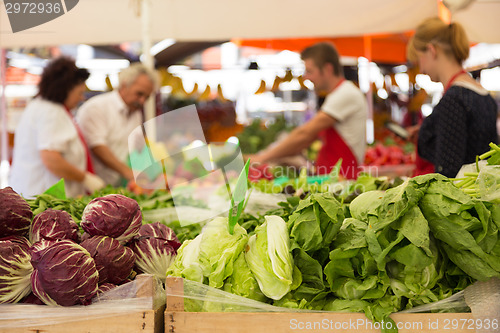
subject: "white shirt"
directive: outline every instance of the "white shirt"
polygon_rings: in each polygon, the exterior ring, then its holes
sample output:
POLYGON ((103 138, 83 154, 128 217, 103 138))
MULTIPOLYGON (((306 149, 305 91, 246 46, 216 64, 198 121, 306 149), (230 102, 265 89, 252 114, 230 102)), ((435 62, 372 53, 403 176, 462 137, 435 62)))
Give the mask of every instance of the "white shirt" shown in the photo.
POLYGON ((368 113, 367 103, 365 95, 359 90, 353 82, 346 80, 335 89, 334 91, 327 95, 323 104, 321 110, 336 119, 334 127, 343 140, 350 148, 360 165, 364 162, 364 158, 366 147, 366 125, 368 113))
MULTIPOLYGON (((27 106, 22 115, 19 123, 15 131, 15 140, 13 154, 13 159, 9 183, 16 192, 27 198, 41 194, 61 178, 50 172, 41 160, 40 151, 47 150, 60 152, 63 158, 81 170, 86 170, 87 166, 85 149, 79 137, 72 120, 62 105, 39 98, 35 98, 27 106)), ((82 184, 78 182, 65 180, 66 196, 73 197, 85 194, 85 190, 82 184)))
MULTIPOLYGON (((110 92, 101 94, 91 98, 80 107, 77 114, 77 121, 85 137, 87 143, 90 149, 100 145, 104 145, 108 147, 115 156, 122 162, 127 163, 127 158, 129 153, 128 144, 128 137, 134 129, 142 124, 142 116, 141 112, 135 111, 130 114, 126 105, 117 91, 110 92)), ((100 177, 108 184, 115 186, 120 186, 121 176, 118 172, 111 169, 99 160, 96 156, 92 155, 93 164, 96 174, 100 177)))

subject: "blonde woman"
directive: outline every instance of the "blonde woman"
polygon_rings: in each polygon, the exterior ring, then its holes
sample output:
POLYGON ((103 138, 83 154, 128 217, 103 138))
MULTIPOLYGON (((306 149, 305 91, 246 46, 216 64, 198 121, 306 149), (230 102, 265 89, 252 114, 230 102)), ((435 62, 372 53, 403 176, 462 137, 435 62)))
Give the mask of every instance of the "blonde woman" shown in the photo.
POLYGON ((432 81, 441 82, 444 88, 443 96, 430 115, 423 121, 418 133, 418 144, 417 149, 420 156, 433 164, 435 171, 449 177, 454 177, 462 165, 474 162, 476 156, 489 150, 489 142, 497 142, 498 138, 496 126, 497 112, 497 104, 487 91, 463 69, 463 62, 469 57, 469 41, 463 28, 460 24, 455 22, 448 24, 436 17, 427 19, 419 25, 407 48, 407 56, 410 61, 419 66, 421 73, 428 75, 432 81))

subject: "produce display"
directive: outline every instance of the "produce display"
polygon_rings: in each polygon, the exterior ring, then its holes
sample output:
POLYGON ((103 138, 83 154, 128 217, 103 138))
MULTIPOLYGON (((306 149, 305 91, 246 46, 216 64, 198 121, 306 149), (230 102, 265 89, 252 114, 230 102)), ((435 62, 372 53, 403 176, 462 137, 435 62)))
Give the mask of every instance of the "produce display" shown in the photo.
MULTIPOLYGON (((10 303, 25 302, 58 306, 88 305, 98 293, 103 292, 133 279, 137 273, 147 273, 156 276, 164 281, 169 264, 175 256, 180 243, 172 229, 165 225, 157 223, 143 225, 141 208, 136 200, 120 194, 109 194, 93 198, 85 198, 81 200, 57 198, 49 194, 41 195, 29 203, 9 187, 0 191, 1 216, 0 221, 0 303, 10 303)), ((147 207, 155 206, 151 203, 146 203, 147 207)))
POLYGON ((500 199, 500 170, 498 166, 500 166, 500 147, 494 143, 490 143, 490 151, 478 156, 475 164, 466 166, 462 169, 469 169, 464 171, 463 174, 456 179, 456 186, 462 189, 466 193, 474 197, 481 197, 490 200, 496 200, 500 199))
POLYGON ((272 123, 267 126, 263 124, 261 120, 257 118, 252 121, 252 123, 245 127, 242 132, 237 135, 241 149, 243 154, 254 154, 269 146, 271 143, 275 142, 281 133, 290 131, 293 128, 286 124, 286 121, 284 117, 279 117, 272 123))
POLYGON ((332 170, 327 176, 319 176, 309 175, 307 168, 302 168, 297 176, 295 167, 290 172, 280 167, 258 166, 264 170, 257 171, 270 177, 256 177, 256 168, 251 168, 249 173, 250 187, 264 193, 283 193, 289 195, 295 195, 303 198, 310 193, 321 193, 330 192, 341 202, 348 203, 360 193, 373 190, 385 190, 403 183, 403 179, 399 177, 391 178, 384 176, 377 177, 366 173, 359 173, 357 180, 344 180, 339 173, 340 170, 341 160, 332 170), (280 175, 278 178, 272 175, 280 175), (254 171, 254 177, 251 176, 254 171))
MULTIPOLYGON (((354 181, 340 179, 337 166, 328 176, 316 178, 303 169, 299 174, 249 181, 250 194, 280 195, 283 200, 265 211, 241 212, 211 219, 204 224, 182 226, 174 221, 170 223, 144 219, 148 212, 174 207, 171 193, 161 190, 136 195, 126 189, 109 188, 78 199, 59 198, 47 193, 27 201, 9 188, 0 190, 0 303, 26 302, 56 306, 88 305, 100 293, 131 280, 138 273, 153 274, 164 282, 167 276, 180 277, 255 301, 259 304, 298 310, 315 310, 341 312, 363 312, 371 321, 391 323, 390 314, 446 299, 475 282, 500 277, 500 200, 488 188, 499 188, 500 147, 491 143, 491 151, 480 156, 472 171, 452 180, 436 173, 401 180, 362 174, 354 181)), ((223 307, 207 293, 204 299, 185 299, 186 311, 238 311, 238 304, 223 307)), ((383 332, 393 332, 386 324, 383 332)), ((249 202, 240 202, 241 208, 249 202)))
POLYGON ((365 155, 364 165, 369 166, 399 165, 402 164, 413 164, 415 161, 414 150, 415 152, 414 144, 407 141, 387 139, 383 142, 377 142, 367 148, 365 155))
MULTIPOLYGON (((289 308, 334 311, 364 312, 370 320, 390 322, 389 314, 421 305, 433 303, 451 296, 478 280, 483 281, 493 277, 500 277, 500 244, 498 230, 500 223, 500 208, 496 203, 472 198, 454 185, 453 180, 438 174, 430 174, 408 179, 398 186, 385 190, 366 191, 355 198, 349 204, 338 201, 332 193, 312 193, 304 198, 291 197, 278 208, 256 217, 242 216, 232 235, 228 231, 226 218, 218 218, 208 223, 202 233, 193 240, 185 241, 179 249, 178 255, 167 274, 203 283, 235 294, 275 305, 289 308)), ((204 301, 186 303, 186 311, 221 311, 220 307, 207 296, 204 301)))

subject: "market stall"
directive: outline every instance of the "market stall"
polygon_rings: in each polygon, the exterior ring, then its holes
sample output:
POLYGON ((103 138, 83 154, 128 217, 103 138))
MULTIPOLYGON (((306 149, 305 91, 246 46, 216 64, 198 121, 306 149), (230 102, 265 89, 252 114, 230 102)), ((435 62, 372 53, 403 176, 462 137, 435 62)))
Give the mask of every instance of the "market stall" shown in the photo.
MULTIPOLYGON (((456 332, 498 332, 498 278, 500 274, 498 263, 498 192, 490 189, 498 186, 499 146, 492 144, 489 152, 480 157, 480 172, 467 172, 459 181, 433 174, 402 180, 365 175, 354 181, 345 181, 334 172, 322 179, 301 175, 284 183, 274 181, 252 183, 242 211, 205 219, 201 224, 178 224, 171 193, 160 191, 138 195, 123 189, 118 196, 113 188, 79 199, 66 199, 58 186, 35 199, 26 201, 8 188, 2 190, 0 230, 0 247, 9 250, 1 257, 0 298, 2 303, 24 302, 47 305, 0 304, 0 332, 25 332, 35 329, 61 333, 73 324, 72 331, 104 332, 121 328, 128 331, 210 332, 214 330, 250 332, 265 325, 279 332, 290 332, 305 325, 314 333, 334 329, 366 333, 398 328, 398 332, 430 332, 449 328, 456 332), (128 281, 138 272, 152 274, 140 280, 128 281), (355 327, 335 326, 337 322, 356 322, 355 327), (68 258, 78 259, 81 265, 69 265, 68 258), (167 305, 164 323, 161 315, 165 301, 167 305), (64 284, 56 281, 69 276, 70 280, 64 284), (135 260, 128 260, 133 251, 135 260), (57 313, 51 311, 57 303, 57 313)), ((200 203, 191 210, 205 209, 205 217, 210 208, 200 203)))
MULTIPOLYGON (((479 158, 491 164, 467 173, 460 179, 451 179, 435 174, 412 178, 363 173, 354 181, 339 176, 338 168, 320 178, 303 170, 296 172, 270 168, 241 173, 237 184, 224 182, 207 202, 181 197, 183 212, 168 189, 109 188, 82 198, 68 198, 57 186, 29 201, 6 189, 0 193, 0 244, 8 254, 21 253, 18 258, 2 254, 0 268, 0 303, 35 302, 33 312, 20 311, 22 304, 0 304, 0 332, 46 331, 51 332, 167 331, 174 332, 294 331, 305 329, 317 332, 336 329, 335 322, 367 323, 362 329, 341 326, 338 331, 370 332, 397 327, 400 332, 435 332, 442 329, 458 332, 498 332, 499 227, 498 184, 499 146, 491 145, 491 151, 479 158), (242 194, 238 185, 241 178, 249 188, 242 201, 221 207, 218 193, 242 194), (64 255, 84 261, 85 272, 77 265, 68 264, 64 255), (148 274, 146 291, 138 286, 142 272, 148 274), (40 311, 58 305, 57 313, 40 311), (194 223, 178 220, 191 214, 194 223), (105 285, 113 277, 118 287, 105 285), (59 278, 69 283, 54 283, 59 278), (418 326, 405 327, 412 321, 418 326)), ((385 33, 404 34, 422 19, 435 13, 437 5, 434 1, 350 1, 322 11, 325 2, 314 1, 305 8, 289 1, 244 4, 232 1, 189 3, 170 1, 152 1, 150 37, 155 41, 169 36, 180 40, 201 39, 311 37, 333 33, 340 36, 385 33), (292 17, 302 17, 316 24, 297 22, 289 24, 292 17), (349 13, 357 13, 355 23, 349 13)), ((59 43, 103 43, 140 39, 141 21, 132 9, 137 1, 82 1, 60 18, 26 32, 0 34, 0 48, 59 43), (109 28, 127 25, 131 30, 109 28)), ((202 162, 194 158, 179 181, 194 195, 203 191, 187 181, 197 177, 202 162)), ((403 152, 385 151, 386 147, 377 147, 372 160, 394 158, 395 166, 406 162, 403 152)), ((256 124, 254 130, 269 133, 271 143, 286 126, 274 129, 256 124)), ((246 147, 260 147, 252 135, 264 140, 262 133, 247 134, 246 147)), ((7 18, 2 10, 0 31, 8 31, 7 18)), ((222 161, 208 160, 221 168, 222 161)), ((233 110, 218 110, 233 116, 233 110)))

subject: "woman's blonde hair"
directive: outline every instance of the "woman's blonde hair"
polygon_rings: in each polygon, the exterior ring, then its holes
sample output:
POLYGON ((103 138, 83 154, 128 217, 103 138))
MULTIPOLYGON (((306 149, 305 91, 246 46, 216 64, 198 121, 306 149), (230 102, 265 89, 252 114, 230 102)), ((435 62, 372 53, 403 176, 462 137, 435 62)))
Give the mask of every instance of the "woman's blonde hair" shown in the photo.
POLYGON ((432 44, 442 49, 445 54, 452 57, 461 65, 469 56, 469 41, 463 26, 455 22, 447 24, 438 17, 433 17, 425 20, 417 27, 414 35, 410 40, 407 46, 407 57, 410 62, 415 63, 417 62, 417 51, 425 51, 428 44, 432 44))

